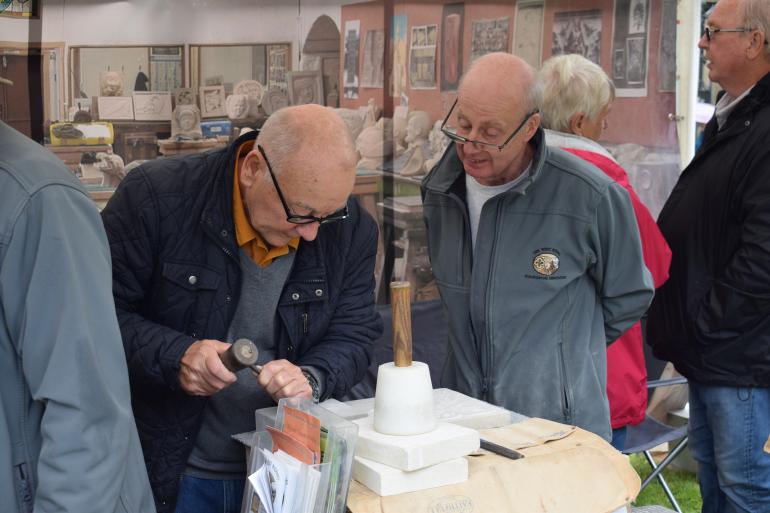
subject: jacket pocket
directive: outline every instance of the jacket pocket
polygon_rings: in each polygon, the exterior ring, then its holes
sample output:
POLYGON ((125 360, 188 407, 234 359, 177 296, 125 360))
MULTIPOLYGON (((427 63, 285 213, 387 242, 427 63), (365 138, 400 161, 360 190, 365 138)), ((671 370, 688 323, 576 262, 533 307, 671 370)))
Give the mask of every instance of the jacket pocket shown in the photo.
POLYGON ((155 292, 156 296, 164 299, 160 301, 155 312, 156 321, 188 334, 195 338, 208 338, 213 335, 207 333, 208 320, 210 315, 217 310, 215 303, 218 287, 223 278, 216 270, 196 264, 173 262, 164 262, 161 269, 163 278, 155 292))
POLYGON ((163 277, 175 284, 189 291, 202 290, 216 290, 220 281, 220 277, 217 272, 205 267, 196 264, 192 264, 165 262, 162 267, 162 273, 163 277))
POLYGON ((20 463, 22 464, 15 465, 13 471, 15 489, 17 496, 17 500, 21 513, 32 513, 33 509, 33 503, 32 486, 27 463, 20 463))

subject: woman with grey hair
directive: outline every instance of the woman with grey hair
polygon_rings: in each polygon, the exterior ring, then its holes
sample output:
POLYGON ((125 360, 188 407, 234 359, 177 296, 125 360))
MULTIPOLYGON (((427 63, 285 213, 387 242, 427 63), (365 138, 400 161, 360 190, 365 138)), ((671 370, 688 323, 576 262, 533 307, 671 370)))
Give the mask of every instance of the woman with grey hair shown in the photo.
MULTIPOLYGON (((650 213, 632 189, 625 171, 603 146, 597 142, 606 126, 606 122, 614 97, 614 86, 601 67, 579 55, 571 54, 552 57, 544 63, 538 77, 538 85, 542 94, 540 104, 541 123, 545 129, 547 145, 561 148, 593 164, 625 188, 630 195, 639 228, 645 263, 653 277, 656 289, 667 280, 671 254, 669 248, 650 213)), ((643 421, 647 404, 646 372, 640 323, 637 323, 607 348, 607 388, 613 432, 612 444, 621 451, 624 446, 627 426, 643 421)))

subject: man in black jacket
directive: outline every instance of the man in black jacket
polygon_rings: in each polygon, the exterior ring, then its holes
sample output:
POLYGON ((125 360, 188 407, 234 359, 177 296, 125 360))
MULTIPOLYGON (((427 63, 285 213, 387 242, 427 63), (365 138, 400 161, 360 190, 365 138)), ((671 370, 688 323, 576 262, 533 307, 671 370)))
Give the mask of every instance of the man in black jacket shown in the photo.
POLYGON ((673 252, 669 281, 660 288, 649 313, 648 338, 657 357, 671 361, 690 382, 690 448, 698 464, 704 512, 770 512, 770 299, 770 50, 767 40, 770 29, 770 3, 766 0, 720 0, 707 20, 699 45, 704 50, 710 78, 725 90, 716 107, 715 117, 707 124, 701 148, 685 170, 660 215, 658 223, 673 252))
POLYGON ((177 158, 159 159, 140 166, 125 178, 102 214, 113 257, 113 290, 129 368, 133 405, 158 512, 239 511, 246 466, 242 448, 229 436, 254 429, 254 409, 271 405, 283 397, 302 396, 320 399, 343 395, 362 378, 370 362, 372 345, 383 329, 373 301, 377 226, 350 196, 354 184, 356 157, 352 140, 340 117, 317 104, 286 108, 270 116, 260 133, 245 134, 225 150, 177 158), (263 371, 256 377, 248 370, 233 374, 218 359, 237 338, 248 338, 258 344, 263 371))

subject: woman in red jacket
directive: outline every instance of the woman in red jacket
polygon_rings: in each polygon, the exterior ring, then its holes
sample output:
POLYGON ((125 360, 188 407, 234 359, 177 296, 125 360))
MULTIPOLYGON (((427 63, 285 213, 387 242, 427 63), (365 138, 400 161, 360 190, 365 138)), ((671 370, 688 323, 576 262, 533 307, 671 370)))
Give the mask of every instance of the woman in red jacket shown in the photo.
MULTIPOLYGON (((544 63, 538 77, 542 88, 541 123, 546 130, 546 144, 566 150, 593 164, 625 188, 630 195, 639 228, 645 263, 652 275, 656 289, 668 279, 671 252, 652 216, 630 185, 626 172, 604 147, 597 142, 606 126, 606 122, 614 97, 614 86, 601 67, 579 55, 572 54, 553 57, 544 63)), ((647 402, 646 370, 640 322, 636 324, 608 347, 607 364, 607 388, 613 432, 612 444, 620 451, 624 447, 626 426, 640 423, 644 418, 647 402)))

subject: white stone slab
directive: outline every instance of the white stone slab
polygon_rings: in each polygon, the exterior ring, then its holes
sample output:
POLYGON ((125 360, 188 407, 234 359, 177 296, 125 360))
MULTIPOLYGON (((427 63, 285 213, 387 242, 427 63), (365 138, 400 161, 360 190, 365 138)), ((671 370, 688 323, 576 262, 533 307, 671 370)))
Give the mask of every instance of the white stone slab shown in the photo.
POLYGON ((352 407, 345 403, 332 398, 331 398, 319 403, 319 406, 321 406, 340 417, 349 420, 366 417, 368 413, 366 411, 352 407))
POLYGON ((355 455, 402 470, 412 471, 468 455, 478 450, 480 444, 478 430, 447 423, 438 423, 436 429, 430 432, 418 435, 402 436, 385 435, 374 431, 372 416, 353 421, 360 426, 355 455))
MULTIPOLYGON (((505 426, 525 418, 505 409, 446 388, 434 389, 434 409, 438 421, 448 422, 476 429, 488 429, 505 426)), ((346 418, 350 420, 364 415, 372 415, 374 407, 374 398, 349 401, 343 403, 351 408, 346 418)))
POLYGON ((458 458, 421 469, 409 472, 404 471, 363 458, 355 456, 352 471, 353 478, 381 496, 387 496, 416 491, 464 482, 468 479, 468 463, 466 458, 458 458))
POLYGON ((505 426, 512 423, 511 411, 505 409, 446 388, 434 389, 434 404, 437 420, 455 424, 479 430, 505 426))

